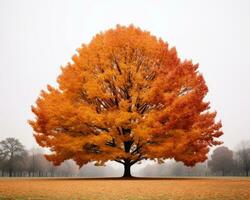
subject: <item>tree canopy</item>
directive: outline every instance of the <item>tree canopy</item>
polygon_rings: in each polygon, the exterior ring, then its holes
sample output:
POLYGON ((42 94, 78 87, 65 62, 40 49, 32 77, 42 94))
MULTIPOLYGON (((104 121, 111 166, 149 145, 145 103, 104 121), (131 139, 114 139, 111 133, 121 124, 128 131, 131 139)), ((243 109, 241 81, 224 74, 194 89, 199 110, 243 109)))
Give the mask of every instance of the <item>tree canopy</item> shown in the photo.
POLYGON ((233 170, 235 163, 234 159, 233 158, 233 151, 224 146, 220 146, 222 147, 219 147, 214 150, 212 156, 211 154, 211 159, 208 163, 209 167, 211 168, 212 172, 216 172, 221 171, 223 176, 228 172, 234 171, 233 170))
POLYGON ((77 54, 72 57, 72 61, 62 68, 62 72, 58 79, 59 88, 48 85, 47 90, 42 92, 32 109, 37 118, 29 122, 34 130, 37 143, 43 147, 49 147, 53 153, 45 157, 57 165, 68 159, 73 159, 80 166, 93 161, 98 165, 103 165, 109 160, 119 162, 125 166, 125 176, 130 176, 130 166, 144 159, 154 159, 161 163, 164 159, 173 158, 177 161, 181 161, 188 166, 192 166, 207 159, 207 154, 210 146, 221 144, 215 139, 223 134, 221 130, 221 122, 215 122, 216 112, 210 112, 209 102, 204 102, 203 100, 208 91, 204 78, 198 71, 198 65, 187 60, 183 61, 179 59, 175 48, 170 48, 166 42, 153 36, 148 32, 132 26, 127 27, 119 26, 115 28, 96 35, 89 44, 85 44, 77 50, 77 54))
POLYGON ((6 164, 9 172, 9 176, 12 176, 13 170, 15 167, 15 165, 18 165, 18 162, 23 155, 21 154, 25 154, 25 150, 23 145, 22 145, 18 139, 14 138, 7 138, 4 140, 0 141, 0 161, 6 160, 6 164))

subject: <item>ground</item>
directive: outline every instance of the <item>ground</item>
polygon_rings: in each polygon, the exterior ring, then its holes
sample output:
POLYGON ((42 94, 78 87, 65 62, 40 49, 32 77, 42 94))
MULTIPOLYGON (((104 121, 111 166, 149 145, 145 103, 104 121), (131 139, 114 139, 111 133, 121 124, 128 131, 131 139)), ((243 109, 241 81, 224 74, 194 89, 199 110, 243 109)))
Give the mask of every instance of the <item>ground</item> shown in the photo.
POLYGON ((62 200, 66 199, 75 200, 124 200, 180 200, 184 199, 191 200, 243 200, 250 200, 250 179, 246 178, 229 178, 181 178, 147 179, 124 180, 116 179, 84 179, 62 178, 36 178, 32 179, 26 178, 4 178, 0 179, 0 199, 17 200, 31 199, 36 200, 55 199, 62 200))

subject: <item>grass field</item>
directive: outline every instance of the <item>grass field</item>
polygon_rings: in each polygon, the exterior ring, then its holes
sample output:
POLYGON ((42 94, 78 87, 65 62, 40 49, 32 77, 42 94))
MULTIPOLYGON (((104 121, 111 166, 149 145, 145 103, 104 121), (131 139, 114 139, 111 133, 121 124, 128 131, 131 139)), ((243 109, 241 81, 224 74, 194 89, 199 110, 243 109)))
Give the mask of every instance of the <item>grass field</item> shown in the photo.
POLYGON ((2 178, 0 181, 0 199, 19 200, 27 199, 40 200, 60 199, 61 200, 67 199, 74 200, 87 200, 91 199, 96 200, 143 200, 179 200, 183 199, 192 200, 209 200, 213 199, 220 200, 250 200, 250 179, 244 178, 197 178, 153 179, 135 179, 130 180, 108 179, 92 179, 54 178, 48 179, 42 178, 38 179, 18 178, 2 178))

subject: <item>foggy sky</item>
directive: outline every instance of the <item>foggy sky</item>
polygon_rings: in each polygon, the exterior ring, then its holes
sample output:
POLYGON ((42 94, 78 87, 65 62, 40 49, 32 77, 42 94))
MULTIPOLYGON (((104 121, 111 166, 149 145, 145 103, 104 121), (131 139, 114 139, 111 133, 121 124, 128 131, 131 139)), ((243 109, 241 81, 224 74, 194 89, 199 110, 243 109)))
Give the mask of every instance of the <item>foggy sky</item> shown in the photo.
POLYGON ((172 46, 176 46, 178 53, 182 60, 187 59, 192 59, 194 63, 200 63, 199 71, 203 74, 209 89, 209 93, 206 99, 211 102, 211 110, 218 110, 218 119, 222 119, 224 135, 222 139, 225 145, 234 149, 241 140, 250 139, 250 87, 250 81, 249 77, 250 71, 250 1, 211 0, 203 1, 198 0, 168 1, 153 0, 121 1, 116 0, 98 1, 83 1, 43 0, 39 1, 29 0, 0 0, 0 140, 9 137, 17 137, 28 148, 36 146, 31 128, 27 123, 28 118, 33 120, 34 116, 31 112, 30 106, 35 103, 41 89, 45 89, 47 84, 56 85, 56 79, 60 72, 60 66, 67 64, 77 49, 83 43, 88 43, 95 34, 113 27, 117 24, 126 25, 133 24, 161 38, 172 46))

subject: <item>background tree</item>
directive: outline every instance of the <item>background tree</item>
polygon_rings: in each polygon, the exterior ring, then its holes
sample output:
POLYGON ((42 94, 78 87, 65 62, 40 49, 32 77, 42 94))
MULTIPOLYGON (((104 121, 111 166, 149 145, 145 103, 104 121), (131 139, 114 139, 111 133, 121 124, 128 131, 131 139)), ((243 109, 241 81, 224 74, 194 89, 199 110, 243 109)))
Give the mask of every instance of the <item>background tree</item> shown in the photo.
POLYGON ((212 172, 222 172, 223 177, 226 173, 227 173, 232 171, 234 167, 233 151, 229 150, 227 147, 221 146, 223 147, 219 147, 214 150, 212 155, 211 156, 211 160, 209 160, 208 165, 211 168, 212 172))
POLYGON ((246 176, 250 175, 249 174, 250 166, 250 141, 242 141, 239 145, 237 153, 239 164, 240 168, 244 171, 246 176))
POLYGON ((4 148, 3 150, 1 145, 0 150, 0 161, 4 160, 6 156, 6 151, 5 153, 4 148))
POLYGON ((0 162, 1 176, 4 176, 4 172, 6 164, 5 160, 6 156, 6 153, 2 147, 1 145, 0 148, 0 162))
POLYGON ((147 32, 131 26, 127 27, 116 26, 118 27, 96 35, 90 43, 78 49, 78 54, 73 56, 73 62, 62 68, 62 73, 58 79, 59 88, 55 88, 48 85, 48 91, 42 91, 40 96, 32 110, 36 116, 35 120, 29 122, 34 129, 36 141, 43 147, 49 147, 53 154, 45 156, 57 166, 66 159, 73 159, 80 166, 95 160, 96 165, 104 165, 107 161, 112 160, 124 165, 124 176, 130 177, 130 166, 144 159, 154 159, 161 163, 163 159, 172 158, 185 163, 185 165, 191 166, 198 162, 206 160, 209 147, 221 143, 214 139, 222 135, 220 122, 215 122, 216 112, 209 112, 209 103, 202 101, 208 90, 202 75, 197 71, 198 65, 186 60, 182 62, 178 57, 175 48, 169 48, 168 44, 147 32))
POLYGON ((23 176, 23 172, 25 172, 27 170, 28 166, 27 159, 28 161, 28 153, 25 149, 24 151, 17 153, 14 157, 13 155, 12 166, 12 174, 14 174, 14 176, 23 176))
POLYGON ((28 167, 29 176, 41 176, 46 175, 47 171, 48 172, 51 165, 47 161, 44 156, 44 151, 41 150, 43 149, 36 148, 32 148, 29 153, 29 159, 27 160, 29 168, 28 167))
POLYGON ((15 161, 20 161, 20 156, 24 156, 25 151, 24 146, 20 143, 18 139, 12 138, 6 138, 6 139, 1 141, 0 144, 0 148, 5 156, 4 159, 8 160, 6 162, 8 163, 6 163, 9 173, 10 178, 13 174, 13 170, 15 166, 15 161))

